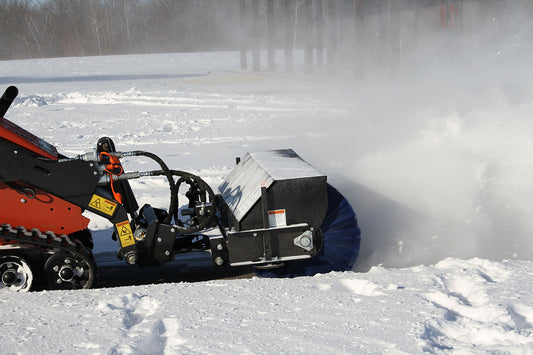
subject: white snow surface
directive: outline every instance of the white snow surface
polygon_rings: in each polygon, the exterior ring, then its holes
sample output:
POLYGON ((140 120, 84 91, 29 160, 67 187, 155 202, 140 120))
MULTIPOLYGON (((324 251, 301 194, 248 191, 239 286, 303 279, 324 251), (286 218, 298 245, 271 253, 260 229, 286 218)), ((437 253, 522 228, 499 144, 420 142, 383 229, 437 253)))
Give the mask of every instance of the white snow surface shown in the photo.
MULTIPOLYGON (((499 58, 480 64, 423 68, 415 75, 399 75, 393 79, 354 79, 342 72, 333 77, 320 70, 310 75, 239 71, 238 53, 220 52, 0 61, 0 85, 17 85, 21 93, 5 117, 56 146, 61 153, 70 156, 91 151, 100 136, 111 136, 121 151, 142 149, 159 155, 171 168, 194 172, 216 187, 231 170, 236 157, 257 150, 291 148, 318 169, 348 198, 358 215, 362 231, 362 247, 355 271, 286 279, 239 278, 192 282, 149 283, 75 291, 50 291, 20 294, 4 292, 0 298, 0 341, 2 354, 191 354, 460 353, 533 353, 533 262, 533 220, 529 216, 533 199, 532 81, 527 59, 516 65, 499 58)), ((130 182, 140 202, 166 208, 169 199, 164 180, 149 178, 130 182)), ((105 257, 116 250, 108 222, 90 215, 97 261, 111 262, 105 257)), ((151 162, 129 157, 123 161, 127 171, 154 169, 151 162)), ((134 280, 139 269, 133 268, 129 277, 134 280)))

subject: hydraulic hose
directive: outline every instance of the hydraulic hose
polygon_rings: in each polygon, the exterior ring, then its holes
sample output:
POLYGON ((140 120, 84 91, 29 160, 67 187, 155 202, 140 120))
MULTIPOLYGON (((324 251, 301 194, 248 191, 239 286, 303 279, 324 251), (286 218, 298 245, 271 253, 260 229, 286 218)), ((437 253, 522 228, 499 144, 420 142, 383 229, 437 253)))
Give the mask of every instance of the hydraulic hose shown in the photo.
MULTIPOLYGON (((214 203, 215 199, 215 194, 211 187, 202 179, 198 176, 187 172, 175 170, 171 170, 172 175, 180 177, 177 184, 177 189, 179 189, 179 185, 184 181, 190 184, 189 180, 190 181, 199 185, 200 192, 207 192, 210 202, 214 203)), ((189 233, 195 232, 206 228, 211 223, 215 215, 215 211, 212 211, 208 218, 205 218, 199 225, 194 227, 184 228, 183 233, 189 233)), ((215 208, 214 204, 213 208, 215 208)))
MULTIPOLYGON (((178 201, 178 197, 179 187, 183 181, 192 186, 195 182, 199 186, 200 193, 207 192, 210 201, 215 202, 215 195, 211 187, 202 179, 198 176, 184 171, 174 170, 170 170, 164 161, 156 155, 152 153, 143 151, 133 151, 126 154, 129 156, 145 156, 157 162, 162 169, 159 171, 151 171, 149 175, 154 176, 163 175, 167 178, 169 185, 171 194, 168 214, 164 221, 166 224, 171 224, 173 216, 178 222, 178 210, 179 206, 178 201), (176 183, 173 176, 179 176, 178 182, 176 183)), ((212 212, 207 218, 203 219, 199 225, 191 227, 186 227, 178 226, 181 233, 192 233, 206 228, 213 220, 215 214, 213 210, 212 212)))
POLYGON ((173 175, 171 171, 163 160, 156 155, 152 153, 143 151, 133 151, 130 155, 137 156, 145 156, 157 162, 161 168, 162 175, 165 175, 168 181, 171 193, 170 202, 169 212, 164 222, 170 224, 173 216, 177 215, 178 207, 178 202, 177 198, 178 194, 178 189, 174 181, 173 175))

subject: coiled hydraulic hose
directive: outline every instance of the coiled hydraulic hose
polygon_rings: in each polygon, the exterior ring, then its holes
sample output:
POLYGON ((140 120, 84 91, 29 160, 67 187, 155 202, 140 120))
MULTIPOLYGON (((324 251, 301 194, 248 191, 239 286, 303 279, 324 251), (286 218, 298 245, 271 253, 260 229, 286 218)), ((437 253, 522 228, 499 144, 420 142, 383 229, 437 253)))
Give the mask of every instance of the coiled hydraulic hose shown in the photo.
MULTIPOLYGON (((171 193, 170 201, 169 212, 164 222, 167 224, 170 224, 173 216, 177 213, 178 207, 178 203, 177 198, 178 190, 176 185, 171 171, 163 160, 156 155, 152 153, 144 151, 134 151, 130 153, 133 156, 144 156, 149 158, 157 162, 161 168, 161 175, 165 175, 169 184, 170 189, 171 193)), ((153 175, 159 175, 156 171, 153 175)))
MULTIPOLYGON (((209 199, 212 203, 215 199, 215 195, 211 187, 202 179, 198 176, 184 171, 174 170, 170 170, 164 161, 156 155, 152 153, 143 151, 133 151, 126 154, 129 156, 145 156, 157 162, 161 168, 161 171, 150 171, 151 176, 165 175, 169 184, 171 196, 170 197, 170 204, 168 214, 163 222, 169 225, 172 221, 173 216, 177 223, 178 219, 178 197, 179 187, 182 182, 186 182, 191 185, 195 183, 198 184, 201 193, 205 192, 209 195, 209 199), (173 176, 179 176, 180 178, 176 184, 173 176)), ((214 216, 214 211, 197 226, 187 227, 178 226, 179 231, 183 233, 192 233, 203 229, 210 224, 214 216)))
MULTIPOLYGON (((187 172, 175 170, 171 170, 172 176, 179 176, 180 178, 176 184, 176 190, 178 190, 181 183, 185 181, 192 186, 192 182, 198 184, 199 189, 200 193, 207 192, 210 201, 214 204, 215 198, 215 194, 211 187, 202 179, 198 176, 187 172)), ((182 233, 190 233, 202 230, 208 226, 212 221, 215 215, 215 211, 213 210, 208 217, 204 218, 202 222, 198 225, 193 227, 183 228, 182 233)), ((176 212, 175 220, 178 220, 177 211, 176 212)))

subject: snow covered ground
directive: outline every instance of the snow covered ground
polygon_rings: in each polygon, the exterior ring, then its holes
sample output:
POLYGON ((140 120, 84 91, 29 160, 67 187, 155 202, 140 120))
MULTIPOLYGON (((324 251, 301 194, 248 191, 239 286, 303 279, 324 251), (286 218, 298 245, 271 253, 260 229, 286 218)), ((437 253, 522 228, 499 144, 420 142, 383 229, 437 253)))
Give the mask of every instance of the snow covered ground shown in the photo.
MULTIPOLYGON (((56 146, 61 153, 71 156, 92 150, 99 136, 112 136, 119 150, 143 149, 161 156, 171 168, 195 172, 215 187, 231 169, 237 156, 263 149, 291 148, 328 175, 328 180, 348 198, 358 214, 363 234, 357 271, 279 280, 252 278, 137 285, 135 268, 131 270, 129 286, 79 291, 1 295, 1 353, 89 353, 93 354, 204 353, 432 353, 533 353, 533 298, 529 291, 533 281, 533 221, 529 216, 533 199, 532 86, 526 59, 509 66, 509 57, 495 57, 482 65, 475 61, 420 68, 416 76, 400 75, 394 79, 353 79, 341 72, 335 78, 319 72, 312 76, 240 72, 237 53, 195 53, 48 59, 0 62, 0 86, 17 85, 21 93, 6 117, 56 146)), ((157 178, 131 181, 140 202, 166 208, 168 201, 166 182, 157 178)), ((109 263, 108 256, 115 248, 108 222, 94 217, 89 227, 94 231, 96 260, 109 263)), ((127 158, 125 170, 148 170, 154 168, 148 160, 127 158)), ((176 273, 186 273, 176 261, 176 273)))
POLYGON ((172 283, 79 291, 6 294, 0 299, 2 314, 2 353, 37 353, 186 354, 299 354, 420 353, 425 351, 435 353, 451 350, 464 353, 530 353, 533 348, 533 302, 529 286, 532 278, 533 264, 521 261, 493 262, 481 259, 464 260, 447 259, 432 267, 420 266, 403 269, 374 268, 367 273, 337 273, 292 279, 262 279, 222 280, 193 283, 172 283))

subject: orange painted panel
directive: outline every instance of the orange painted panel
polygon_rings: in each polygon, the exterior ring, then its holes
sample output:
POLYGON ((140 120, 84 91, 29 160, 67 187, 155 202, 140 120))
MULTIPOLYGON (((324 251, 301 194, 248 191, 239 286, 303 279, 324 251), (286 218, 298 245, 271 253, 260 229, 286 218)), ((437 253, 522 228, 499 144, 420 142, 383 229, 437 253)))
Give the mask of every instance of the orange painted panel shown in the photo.
POLYGON ((31 187, 16 190, 3 183, 0 183, 0 223, 7 223, 14 227, 23 226, 27 229, 37 228, 43 232, 51 231, 57 234, 69 234, 87 228, 89 219, 81 215, 82 211, 81 208, 55 196, 31 187))
POLYGON ((40 155, 57 161, 58 155, 57 149, 53 146, 40 138, 39 138, 10 121, 0 117, 0 137, 5 139, 22 147, 40 155))

